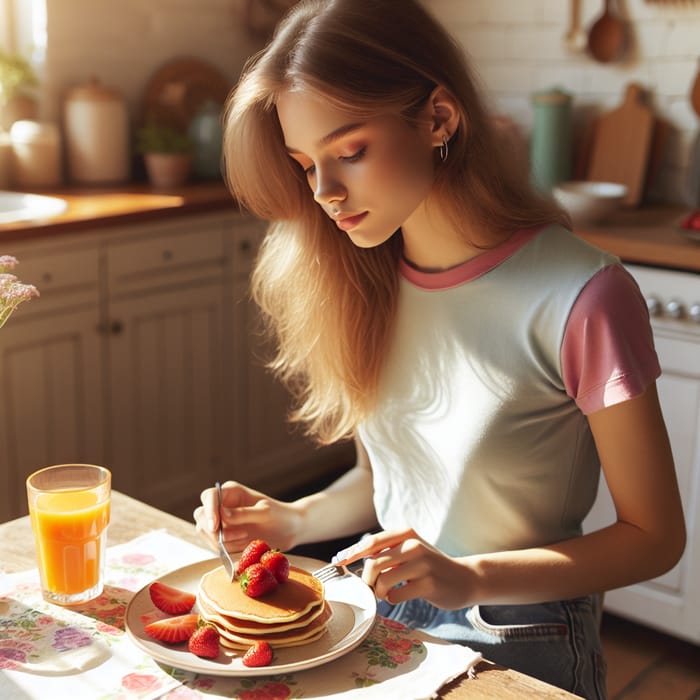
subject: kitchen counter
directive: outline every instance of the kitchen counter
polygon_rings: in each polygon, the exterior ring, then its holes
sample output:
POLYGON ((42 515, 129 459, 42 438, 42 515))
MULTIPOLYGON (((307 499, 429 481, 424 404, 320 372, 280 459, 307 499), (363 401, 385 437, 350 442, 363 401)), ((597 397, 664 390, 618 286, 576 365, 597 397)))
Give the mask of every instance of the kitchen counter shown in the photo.
POLYGON ((619 212, 607 225, 577 230, 577 234, 589 242, 618 256, 626 262, 696 272, 700 272, 700 243, 685 236, 678 223, 687 211, 679 207, 663 207, 645 208, 619 212))
POLYGON ((41 220, 24 221, 0 225, 0 244, 9 241, 26 240, 89 229, 94 230, 95 226, 109 226, 158 220, 190 214, 214 212, 229 209, 236 211, 238 207, 222 181, 191 184, 183 187, 166 190, 157 190, 144 183, 138 183, 116 187, 92 188, 67 188, 35 193, 64 199, 68 206, 62 214, 41 220))
MULTIPOLYGON (((95 225, 106 226, 157 220, 194 213, 203 213, 231 209, 236 210, 237 206, 222 181, 190 184, 178 189, 159 191, 144 183, 108 188, 68 188, 40 193, 66 199, 68 207, 61 215, 40 221, 29 221, 0 225, 0 242, 25 240, 90 229, 94 230, 95 225)), ((678 223, 686 211, 682 207, 666 206, 655 206, 620 212, 605 225, 588 227, 576 231, 582 238, 617 255, 627 262, 700 272, 700 242, 693 241, 683 235, 678 223)))

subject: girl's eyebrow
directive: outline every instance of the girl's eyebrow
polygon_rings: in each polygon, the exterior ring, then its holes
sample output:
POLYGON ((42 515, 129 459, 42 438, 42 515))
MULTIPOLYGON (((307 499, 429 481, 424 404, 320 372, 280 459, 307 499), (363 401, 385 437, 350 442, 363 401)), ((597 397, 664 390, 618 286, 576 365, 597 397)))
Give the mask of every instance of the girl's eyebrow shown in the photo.
MULTIPOLYGON (((323 137, 319 141, 319 145, 327 145, 335 141, 349 133, 357 130, 365 126, 365 122, 358 122, 341 126, 323 137)), ((286 146, 287 152, 291 154, 301 154, 304 153, 300 150, 290 146, 286 146)))

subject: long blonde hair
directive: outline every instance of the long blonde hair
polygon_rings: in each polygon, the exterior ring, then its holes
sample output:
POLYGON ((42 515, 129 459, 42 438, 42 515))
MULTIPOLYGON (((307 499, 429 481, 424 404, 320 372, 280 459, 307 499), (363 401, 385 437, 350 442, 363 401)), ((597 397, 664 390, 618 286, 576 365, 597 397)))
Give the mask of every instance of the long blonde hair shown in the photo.
POLYGON ((225 166, 230 189, 244 209, 273 222, 263 242, 252 278, 252 295, 260 307, 265 325, 276 341, 276 356, 270 364, 298 399, 292 419, 304 422, 309 433, 325 444, 350 436, 374 407, 379 380, 392 333, 398 290, 397 262, 401 248, 400 232, 376 248, 358 248, 341 232, 315 202, 302 171, 287 154, 274 103, 282 91, 304 91, 320 95, 330 103, 364 118, 388 112, 403 115, 410 123, 436 86, 448 88, 460 106, 460 126, 449 143, 449 159, 438 167, 431 195, 455 223, 469 219, 485 224, 494 237, 472 243, 487 248, 519 229, 557 222, 568 224, 567 217, 552 201, 536 193, 500 136, 482 100, 460 47, 416 0, 302 0, 284 19, 268 47, 250 60, 226 108, 224 135, 225 166))

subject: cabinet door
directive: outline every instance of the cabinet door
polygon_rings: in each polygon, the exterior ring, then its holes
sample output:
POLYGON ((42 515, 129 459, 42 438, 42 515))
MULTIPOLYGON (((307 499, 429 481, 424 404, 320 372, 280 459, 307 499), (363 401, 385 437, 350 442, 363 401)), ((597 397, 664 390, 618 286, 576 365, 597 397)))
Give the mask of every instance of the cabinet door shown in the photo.
POLYGON ((233 380, 237 429, 233 435, 234 463, 235 471, 232 477, 273 496, 283 496, 285 492, 309 485, 317 478, 351 464, 354 452, 351 442, 320 449, 304 435, 301 427, 290 423, 288 418, 291 407, 291 398, 287 390, 265 365, 272 355, 272 349, 261 332, 257 306, 249 299, 249 273, 263 230, 260 222, 237 228, 233 254, 234 294, 232 352, 234 376, 233 380))
POLYGON ((48 316, 36 315, 20 319, 18 312, 0 332, 0 475, 0 522, 27 513, 24 479, 31 472, 46 465, 71 462, 104 464, 101 368, 102 336, 98 333, 97 304, 85 308, 59 312, 48 316))
MULTIPOLYGON (((680 562, 667 573, 653 580, 606 593, 605 608, 695 642, 700 642, 700 522, 697 516, 700 487, 700 363, 696 344, 679 336, 656 333, 656 345, 663 372, 658 382, 659 395, 672 447, 687 526, 688 536, 685 553, 680 562)), ((614 507, 606 485, 602 480, 597 501, 587 521, 587 530, 602 527, 614 521, 614 507)))
POLYGON ((109 452, 116 487, 166 510, 175 510, 188 501, 198 501, 199 492, 211 484, 226 461, 224 431, 231 430, 232 417, 226 412, 229 401, 223 380, 223 353, 222 338, 224 318, 223 288, 221 282, 184 289, 154 292, 112 301, 110 308, 109 377, 108 405, 110 433, 109 452))

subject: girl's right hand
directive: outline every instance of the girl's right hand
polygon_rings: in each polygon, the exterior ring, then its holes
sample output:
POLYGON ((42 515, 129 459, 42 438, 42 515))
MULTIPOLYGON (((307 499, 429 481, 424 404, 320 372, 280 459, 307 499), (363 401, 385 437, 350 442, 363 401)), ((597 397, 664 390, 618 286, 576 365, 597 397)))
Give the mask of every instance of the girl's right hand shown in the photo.
MULTIPOLYGON (((293 504, 276 500, 236 482, 228 481, 222 484, 223 506, 221 510, 223 521, 225 545, 229 551, 241 551, 252 539, 263 539, 273 547, 286 552, 297 544, 297 533, 301 531, 303 516, 293 504)), ((218 540, 219 512, 216 488, 209 488, 201 493, 201 505, 194 510, 194 518, 197 530, 203 534, 212 548, 216 548, 218 540)))

